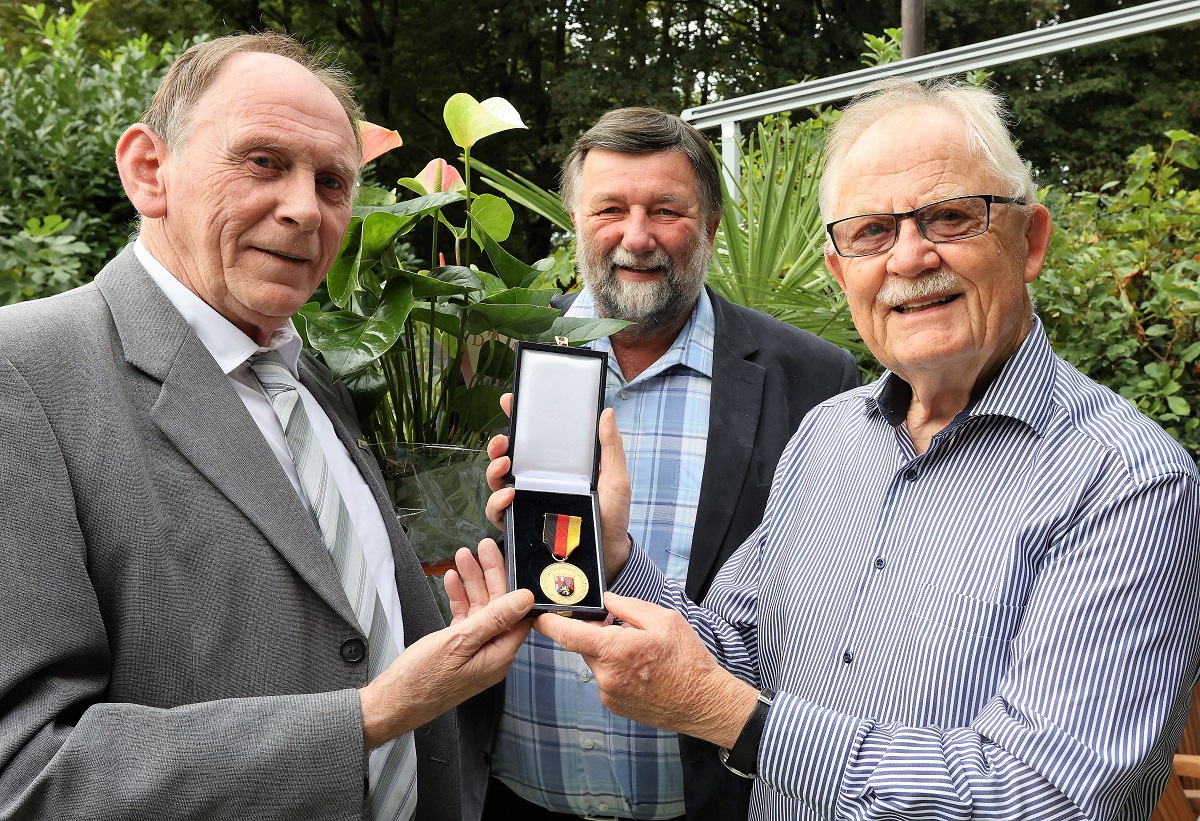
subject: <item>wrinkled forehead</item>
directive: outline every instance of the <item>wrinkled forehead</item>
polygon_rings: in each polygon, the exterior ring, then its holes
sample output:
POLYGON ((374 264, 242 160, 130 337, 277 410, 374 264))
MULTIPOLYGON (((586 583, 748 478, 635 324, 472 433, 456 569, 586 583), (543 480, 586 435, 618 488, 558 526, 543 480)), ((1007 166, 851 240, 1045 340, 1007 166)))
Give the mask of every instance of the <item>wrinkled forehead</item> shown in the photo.
POLYGON ((941 199, 967 194, 990 193, 996 182, 995 176, 984 161, 972 153, 965 125, 958 116, 944 109, 926 106, 889 113, 868 127, 847 151, 837 178, 833 200, 836 217, 872 212, 902 212, 941 199))

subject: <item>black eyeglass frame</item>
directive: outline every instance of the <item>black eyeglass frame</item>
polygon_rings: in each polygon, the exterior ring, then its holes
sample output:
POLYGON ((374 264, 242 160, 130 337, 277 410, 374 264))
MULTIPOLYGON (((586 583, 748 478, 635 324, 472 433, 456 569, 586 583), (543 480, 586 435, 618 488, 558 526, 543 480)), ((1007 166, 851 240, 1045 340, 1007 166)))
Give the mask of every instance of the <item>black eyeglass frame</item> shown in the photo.
POLYGON ((897 213, 880 212, 855 215, 830 222, 824 227, 836 254, 844 258, 859 258, 877 255, 891 250, 898 240, 901 221, 909 217, 913 218, 922 237, 931 242, 942 243, 961 241, 983 235, 990 227, 990 213, 992 204, 1013 204, 1024 206, 1028 203, 1023 197, 1011 197, 988 194, 973 194, 953 197, 929 203, 907 212, 897 213), (937 239, 927 236, 925 227, 916 216, 920 212, 935 206, 966 199, 979 199, 985 201, 985 225, 980 231, 953 238, 937 239), (878 250, 863 254, 845 254, 839 249, 832 229, 838 224, 864 217, 892 217, 894 221, 894 228, 891 242, 878 250))

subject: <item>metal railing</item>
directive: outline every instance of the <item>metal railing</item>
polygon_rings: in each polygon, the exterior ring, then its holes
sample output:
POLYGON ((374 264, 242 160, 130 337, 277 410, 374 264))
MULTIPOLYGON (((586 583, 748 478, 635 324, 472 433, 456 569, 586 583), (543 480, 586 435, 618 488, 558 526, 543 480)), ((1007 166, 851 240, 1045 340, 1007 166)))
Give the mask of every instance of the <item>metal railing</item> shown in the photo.
POLYGON ((737 168, 737 123, 771 114, 850 98, 872 82, 885 77, 898 76, 921 80, 937 78, 1039 56, 1188 23, 1200 20, 1200 0, 1157 0, 1145 4, 1061 24, 1050 24, 1034 30, 873 67, 720 101, 684 110, 680 117, 698 128, 721 127, 722 158, 728 170, 737 168))

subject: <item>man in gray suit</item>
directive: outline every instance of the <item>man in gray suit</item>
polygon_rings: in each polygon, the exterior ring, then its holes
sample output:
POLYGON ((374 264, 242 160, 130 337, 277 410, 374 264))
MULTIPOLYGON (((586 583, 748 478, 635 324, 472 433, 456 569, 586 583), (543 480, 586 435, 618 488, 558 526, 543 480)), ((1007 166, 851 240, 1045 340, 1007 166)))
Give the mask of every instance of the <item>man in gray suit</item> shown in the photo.
POLYGON ((482 568, 461 551, 460 571, 446 581, 457 598, 453 625, 444 627, 416 559, 390 510, 382 478, 364 445, 346 393, 301 347, 289 318, 314 292, 335 258, 350 215, 360 154, 354 101, 345 78, 282 35, 250 35, 213 40, 181 55, 145 116, 118 141, 117 160, 126 192, 141 215, 140 236, 88 285, 52 298, 0 310, 0 819, 260 819, 459 818, 458 762, 452 706, 501 678, 529 628, 521 618, 533 602, 527 590, 504 595, 494 582, 501 561, 494 545, 481 545, 482 568), (375 620, 366 632, 317 513, 328 501, 306 492, 292 438, 248 362, 266 351, 292 374, 324 468, 350 524, 337 543, 356 542, 375 603, 375 620), (417 779, 415 810, 408 792, 396 812, 376 812, 371 750, 413 736, 406 771, 417 779), (377 677, 367 675, 370 660, 386 659, 384 645, 399 657, 377 677))
MULTIPOLYGON (((655 563, 683 585, 693 600, 702 601, 717 570, 761 521, 773 473, 783 448, 810 407, 858 384, 857 364, 848 352, 765 314, 730 303, 704 286, 723 205, 718 167, 709 140, 677 116, 637 106, 610 111, 578 139, 563 169, 562 194, 577 230, 578 264, 586 289, 560 301, 568 316, 618 318, 635 324, 592 346, 610 352, 606 394, 626 442, 634 502, 629 530, 635 538, 659 547, 655 563)), ((469 703, 479 738, 465 747, 467 808, 479 800, 477 770, 490 763, 484 820, 516 818, 555 821, 579 816, 657 821, 685 816, 693 821, 735 821, 746 816, 750 784, 722 768, 714 745, 613 716, 602 706, 597 685, 580 658, 535 633, 522 648, 505 683, 501 705, 495 688, 469 703)))

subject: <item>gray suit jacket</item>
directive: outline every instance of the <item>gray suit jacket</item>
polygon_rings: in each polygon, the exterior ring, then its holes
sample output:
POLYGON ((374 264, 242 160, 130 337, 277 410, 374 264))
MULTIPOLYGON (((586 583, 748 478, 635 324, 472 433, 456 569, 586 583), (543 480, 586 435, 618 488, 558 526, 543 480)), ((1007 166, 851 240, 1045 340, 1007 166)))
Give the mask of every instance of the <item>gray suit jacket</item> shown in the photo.
MULTIPOLYGON (((0 819, 359 819, 363 813, 365 766, 358 688, 367 682, 367 662, 349 663, 340 654, 342 643, 362 636, 320 535, 228 378, 127 248, 89 285, 49 299, 0 309, 0 819)), ((418 730, 420 819, 459 817, 455 718, 451 713, 418 730)), ((303 358, 300 377, 323 405, 383 509, 390 510, 382 478, 360 438, 346 393, 315 360, 303 358)), ((423 574, 395 518, 387 515, 408 644, 443 625, 423 574)))
MULTIPOLYGON (((808 410, 825 399, 859 385, 858 367, 851 354, 819 338, 758 311, 731 303, 709 290, 715 321, 714 359, 706 456, 685 590, 692 600, 702 602, 717 571, 761 522, 775 468, 786 444, 808 410)), ((687 817, 693 821, 729 821, 746 818, 751 782, 734 776, 720 764, 715 745, 680 735, 687 817)), ((503 692, 499 685, 464 705, 463 749, 465 818, 474 819, 483 800, 480 773, 488 768, 503 692)), ((564 310, 573 302, 574 294, 552 300, 554 306, 564 310)))

